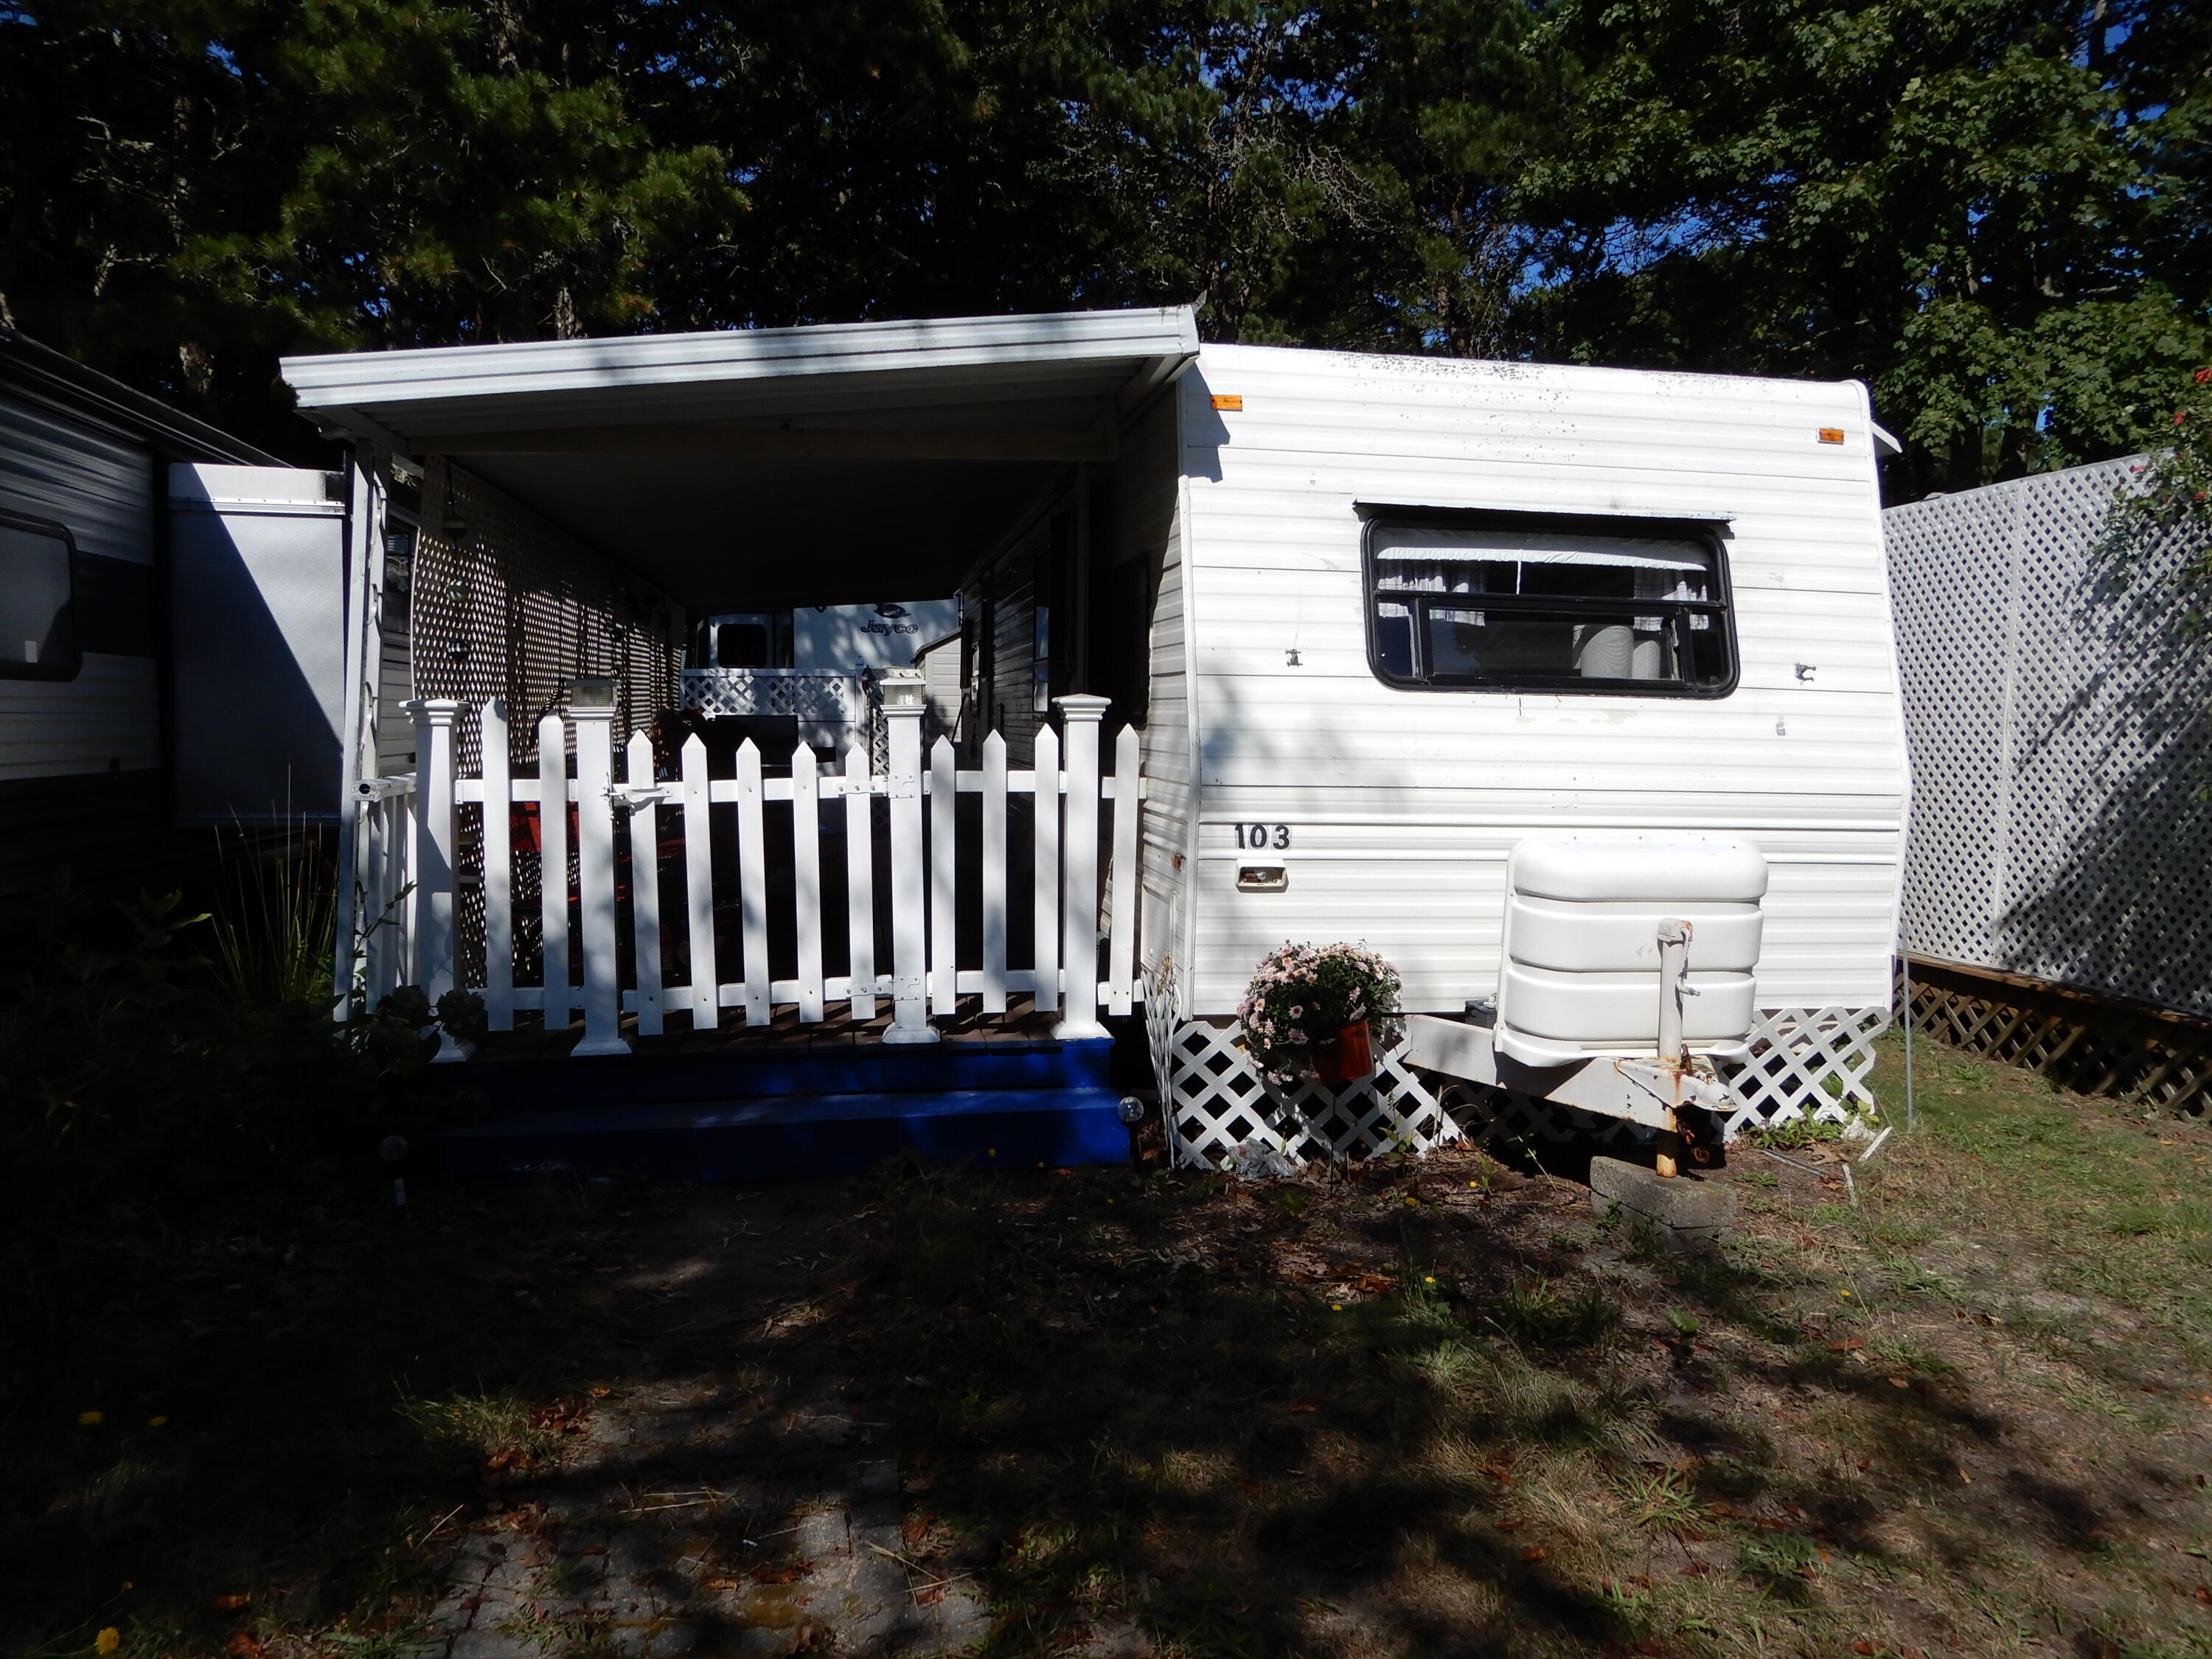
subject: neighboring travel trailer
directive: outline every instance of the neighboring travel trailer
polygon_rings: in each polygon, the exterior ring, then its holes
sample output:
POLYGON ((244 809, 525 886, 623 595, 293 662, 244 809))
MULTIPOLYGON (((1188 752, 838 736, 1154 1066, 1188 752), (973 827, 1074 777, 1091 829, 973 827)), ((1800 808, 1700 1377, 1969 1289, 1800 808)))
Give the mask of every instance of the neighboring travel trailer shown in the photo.
POLYGON ((960 608, 957 599, 805 606, 795 612, 712 614, 698 625, 682 677, 682 706, 706 724, 709 738, 780 742, 782 753, 803 740, 834 764, 871 737, 880 702, 878 678, 887 670, 913 666, 923 647, 959 627, 960 608))
POLYGON ((82 878, 146 863, 182 824, 337 817, 343 509, 320 471, 297 469, 12 332, 0 328, 0 892, 33 885, 57 864, 72 862, 82 878))
MULTIPOLYGON (((407 978, 484 989, 496 1031, 570 1030, 626 1118, 512 1120, 499 1156, 585 1162, 657 1125, 689 1146, 790 1146, 804 1101, 723 1077, 713 1111, 684 1106, 671 1066, 701 1027, 836 1035, 901 1054, 985 1029, 1075 1052, 1141 1012, 1176 1152, 1190 1161, 1417 1146, 1551 1101, 1666 1129, 1653 1088, 1729 1123, 1845 1108, 1863 1086, 1889 1005, 1906 774, 1875 471, 1881 434, 1861 386, 1200 343, 1188 310, 862 325, 289 360, 302 410, 356 447, 380 501, 419 476, 424 538, 435 522, 484 573, 471 605, 507 576, 446 502, 462 495, 585 547, 623 583, 694 616, 859 604, 885 590, 957 594, 958 629, 886 688, 882 758, 741 750, 727 772, 648 733, 639 672, 683 673, 681 626, 554 699, 461 696, 414 591, 415 696, 404 715, 362 695, 345 784, 360 803, 357 927, 380 935, 368 991, 407 978), (1267 1085, 1236 1045, 1234 1012, 1261 954, 1285 941, 1363 940, 1400 969, 1412 1030, 1369 1078, 1338 1090, 1267 1085), (506 828, 558 793, 573 802, 575 886, 547 890, 506 828), (431 770, 379 775, 380 733, 405 725, 431 770), (957 689, 963 733, 923 748, 924 710, 957 689), (1683 1050, 1660 1050, 1662 1005, 1680 1012, 1683 1050)), ((1114 1097, 1099 1071, 1057 1075, 1065 1121, 1109 1122, 1114 1097)), ((1034 1141, 1040 1156, 1110 1156, 1111 1135, 1093 1128, 1034 1141)))

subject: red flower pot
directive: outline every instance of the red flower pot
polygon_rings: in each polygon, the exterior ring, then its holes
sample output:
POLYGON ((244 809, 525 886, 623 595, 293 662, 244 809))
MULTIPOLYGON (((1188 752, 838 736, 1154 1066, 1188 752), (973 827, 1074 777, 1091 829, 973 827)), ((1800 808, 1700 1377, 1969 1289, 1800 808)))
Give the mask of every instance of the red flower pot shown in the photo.
POLYGON ((1319 1082, 1332 1087, 1367 1077, 1373 1070, 1372 1051, 1370 1028, 1364 1021, 1344 1025, 1335 1036, 1322 1039, 1312 1045, 1311 1054, 1319 1082))

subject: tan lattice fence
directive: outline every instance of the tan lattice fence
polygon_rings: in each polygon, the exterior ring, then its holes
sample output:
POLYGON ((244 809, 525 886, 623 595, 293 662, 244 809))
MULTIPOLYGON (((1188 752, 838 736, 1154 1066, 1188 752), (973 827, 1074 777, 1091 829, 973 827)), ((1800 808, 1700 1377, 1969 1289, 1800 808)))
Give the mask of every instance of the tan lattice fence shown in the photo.
POLYGON ((2111 1096, 2172 1111, 2203 1111, 2212 1101, 2212 1023, 2141 1005, 2132 1006, 2029 979, 1916 957, 1911 962, 1911 1005, 1916 1028, 1956 1048, 2039 1072, 2075 1093, 2111 1096))

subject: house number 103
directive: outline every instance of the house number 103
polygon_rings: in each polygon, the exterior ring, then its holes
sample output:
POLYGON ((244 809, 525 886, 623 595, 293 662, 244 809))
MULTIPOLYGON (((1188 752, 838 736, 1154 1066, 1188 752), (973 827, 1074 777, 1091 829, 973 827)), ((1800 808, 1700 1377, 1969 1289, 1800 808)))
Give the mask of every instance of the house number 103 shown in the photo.
POLYGON ((1286 850, 1291 844, 1291 828, 1285 824, 1255 823, 1235 825, 1238 848, 1247 850, 1286 850))

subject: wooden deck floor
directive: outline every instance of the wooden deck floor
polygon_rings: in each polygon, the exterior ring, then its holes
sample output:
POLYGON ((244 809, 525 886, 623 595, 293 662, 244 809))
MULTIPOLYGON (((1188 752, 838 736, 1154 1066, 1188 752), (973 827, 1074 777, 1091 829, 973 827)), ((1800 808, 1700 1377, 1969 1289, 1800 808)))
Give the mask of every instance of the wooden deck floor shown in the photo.
MULTIPOLYGON (((703 1056, 879 1047, 892 1022, 887 1000, 877 1018, 853 1021, 848 1004, 830 1004, 821 1023, 801 1023, 793 1006, 783 1005, 766 1026, 747 1025, 741 1009, 724 1008, 718 1030, 696 1031, 683 1029, 690 1016, 675 1012, 667 1017, 673 1028, 657 1036, 639 1036, 634 1016, 623 1019, 622 1032, 639 1054, 703 1056)), ((945 1043, 1028 1044, 1049 1041, 1060 1014, 1036 1012, 1029 994, 1012 994, 1005 1014, 985 1014, 979 994, 960 997, 956 1016, 931 1021, 945 1043)), ((488 1035, 477 1042, 476 1058, 481 1060, 543 1060, 564 1056, 582 1039, 580 1019, 568 1029, 546 1031, 534 1027, 488 1035)))

